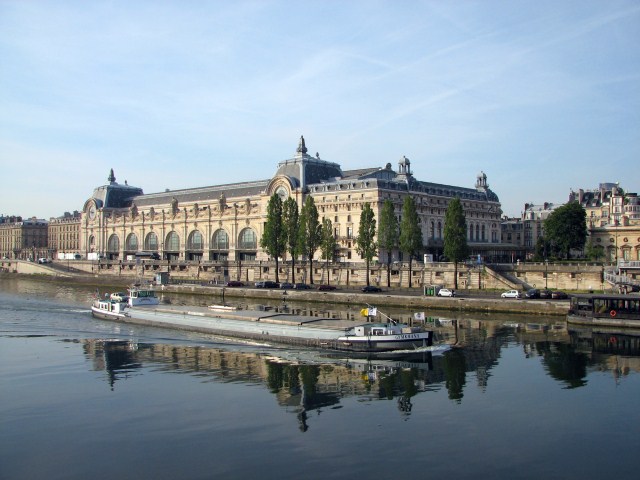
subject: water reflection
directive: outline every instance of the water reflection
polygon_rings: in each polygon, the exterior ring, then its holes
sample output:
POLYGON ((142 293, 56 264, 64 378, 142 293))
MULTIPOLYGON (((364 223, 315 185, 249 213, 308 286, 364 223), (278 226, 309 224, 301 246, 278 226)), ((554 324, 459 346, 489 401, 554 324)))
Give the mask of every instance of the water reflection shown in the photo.
POLYGON ((106 379, 111 389, 115 389, 118 382, 132 379, 146 370, 167 373, 183 373, 197 376, 206 382, 237 382, 260 385, 272 393, 278 404, 297 417, 300 431, 308 430, 307 418, 309 413, 341 408, 342 399, 353 396, 366 401, 394 400, 399 415, 411 416, 414 396, 445 389, 451 402, 462 403, 470 374, 483 391, 489 388, 493 369, 500 365, 502 349, 517 343, 521 345, 526 359, 540 359, 547 374, 567 389, 585 387, 589 371, 611 371, 616 379, 640 368, 640 336, 594 332, 589 330, 569 331, 547 327, 541 328, 522 325, 475 322, 469 323, 462 322, 457 327, 458 346, 440 356, 422 353, 419 358, 392 360, 369 358, 330 357, 320 352, 290 350, 262 352, 236 351, 205 346, 191 346, 156 343, 141 343, 129 340, 106 340, 88 339, 83 341, 84 354, 92 363, 94 370, 107 372, 106 379))

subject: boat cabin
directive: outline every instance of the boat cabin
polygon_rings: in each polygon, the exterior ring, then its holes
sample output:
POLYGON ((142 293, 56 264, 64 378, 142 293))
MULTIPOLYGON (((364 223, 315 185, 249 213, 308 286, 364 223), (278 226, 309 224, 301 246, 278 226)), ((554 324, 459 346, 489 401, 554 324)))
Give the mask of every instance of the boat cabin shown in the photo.
POLYGON ((606 317, 624 319, 633 319, 640 320, 640 296, 631 294, 630 295, 580 294, 576 294, 570 296, 570 304, 569 315, 580 317, 593 317, 591 318, 606 317))
POLYGON ((404 324, 384 323, 367 323, 351 328, 347 333, 347 335, 353 335, 361 337, 374 336, 397 335, 405 333, 415 333, 417 330, 404 324))

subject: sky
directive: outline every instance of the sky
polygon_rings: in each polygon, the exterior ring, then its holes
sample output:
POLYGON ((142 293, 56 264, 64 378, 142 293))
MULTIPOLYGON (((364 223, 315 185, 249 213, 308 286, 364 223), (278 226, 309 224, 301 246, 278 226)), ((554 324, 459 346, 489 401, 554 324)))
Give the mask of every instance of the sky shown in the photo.
POLYGON ((410 159, 413 174, 418 180, 472 188, 481 170, 501 202, 504 216, 520 216, 525 203, 566 203, 572 189, 597 189, 601 182, 618 182, 627 192, 640 192, 640 1, 594 0, 411 1, 407 0, 205 1, 108 1, 0 0, 0 214, 48 219, 82 208, 96 187, 106 184, 111 167, 118 182, 140 187, 147 193, 267 179, 275 174, 278 162, 292 157, 303 134, 309 153, 339 164, 345 170, 392 165, 395 170, 403 155, 410 159))

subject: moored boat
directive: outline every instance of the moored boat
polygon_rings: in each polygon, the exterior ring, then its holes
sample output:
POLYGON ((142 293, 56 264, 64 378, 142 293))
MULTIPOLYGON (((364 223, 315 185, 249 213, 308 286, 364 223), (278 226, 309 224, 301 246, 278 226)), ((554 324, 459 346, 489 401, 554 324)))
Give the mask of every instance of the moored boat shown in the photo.
POLYGON ((568 323, 598 326, 629 327, 640 327, 640 295, 629 294, 623 295, 589 294, 575 294, 570 296, 570 306, 567 318, 568 323))

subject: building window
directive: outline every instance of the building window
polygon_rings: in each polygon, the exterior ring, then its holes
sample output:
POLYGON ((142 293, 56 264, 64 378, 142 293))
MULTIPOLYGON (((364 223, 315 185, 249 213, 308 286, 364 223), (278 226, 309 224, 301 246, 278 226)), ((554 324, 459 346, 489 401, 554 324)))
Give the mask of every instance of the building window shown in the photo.
POLYGON ((125 244, 125 250, 130 252, 134 252, 138 250, 138 241, 137 237, 134 233, 130 233, 127 237, 125 244))
POLYGON ((119 239, 117 235, 113 234, 109 237, 107 247, 108 252, 117 253, 119 252, 119 239))
POLYGON ((226 231, 219 229, 213 234, 212 244, 211 248, 215 250, 228 250, 229 246, 229 240, 226 231))
POLYGON ((180 240, 178 234, 173 231, 167 235, 165 245, 165 250, 172 252, 178 252, 180 249, 180 240))
POLYGON ((203 238, 201 233, 197 229, 190 234, 187 244, 187 250, 203 250, 203 238))
POLYGON ((250 228, 244 228, 239 236, 238 248, 244 250, 253 250, 257 249, 257 244, 256 235, 254 231, 250 228))
POLYGON ((158 240, 156 235, 154 232, 150 232, 146 237, 145 242, 145 250, 152 251, 158 251, 158 240))

